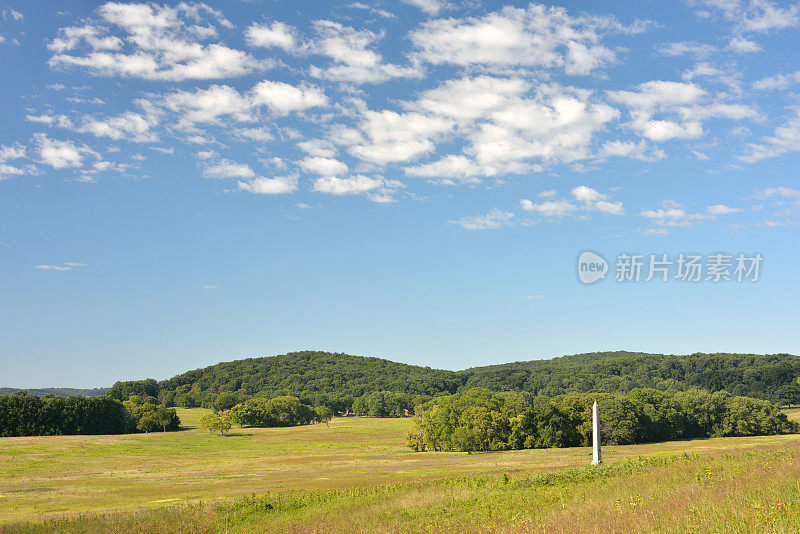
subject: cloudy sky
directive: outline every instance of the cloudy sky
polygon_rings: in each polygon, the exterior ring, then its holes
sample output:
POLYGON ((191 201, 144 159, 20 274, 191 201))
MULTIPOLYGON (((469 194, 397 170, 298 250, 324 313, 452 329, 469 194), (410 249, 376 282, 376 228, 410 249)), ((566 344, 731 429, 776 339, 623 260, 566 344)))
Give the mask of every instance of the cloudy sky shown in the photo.
POLYGON ((257 0, 199 3, 0 2, 0 364, 0 386, 103 386, 123 378, 163 377, 218 361, 308 348, 347 352, 452 369, 595 350, 800 352, 797 330, 800 252, 800 4, 762 0, 716 0, 532 3, 426 0, 395 2, 284 2, 257 0), (651 254, 678 268, 679 255, 731 256, 731 279, 687 281, 677 271, 645 281, 651 254), (575 262, 585 249, 608 259, 609 276, 590 286, 579 283, 575 262), (617 259, 625 253, 645 259, 641 281, 615 281, 617 259), (757 280, 737 281, 734 269, 737 255, 763 258, 757 280))

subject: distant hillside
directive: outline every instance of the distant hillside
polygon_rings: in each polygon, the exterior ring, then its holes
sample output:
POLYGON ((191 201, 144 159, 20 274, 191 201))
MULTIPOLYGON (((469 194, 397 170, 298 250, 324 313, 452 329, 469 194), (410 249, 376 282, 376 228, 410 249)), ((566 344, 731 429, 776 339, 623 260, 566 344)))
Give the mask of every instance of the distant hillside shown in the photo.
POLYGON ((0 395, 11 394, 21 391, 25 391, 29 394, 41 396, 44 395, 53 395, 63 397, 75 395, 92 397, 103 395, 109 391, 109 388, 78 389, 74 388, 10 388, 4 387, 0 389, 0 395))
POLYGON ((464 387, 483 387, 494 390, 517 389, 551 397, 562 393, 598 391, 624 392, 637 387, 686 389, 695 387, 712 391, 724 390, 736 395, 767 399, 785 404, 797 404, 800 400, 800 357, 786 354, 766 355, 718 353, 714 354, 666 355, 619 351, 612 352, 579 354, 546 360, 510 363, 469 369, 461 372, 465 376, 464 387))
POLYGON ((695 354, 682 356, 624 352, 600 352, 474 368, 454 372, 398 363, 383 359, 322 352, 304 351, 282 355, 225 362, 185 373, 159 383, 161 398, 169 402, 195 403, 211 407, 220 393, 231 392, 241 396, 291 394, 313 403, 322 403, 338 407, 350 406, 355 398, 376 392, 390 392, 406 398, 405 404, 411 404, 411 397, 450 394, 466 388, 481 387, 496 391, 519 390, 537 395, 554 396, 567 393, 596 391, 625 392, 637 387, 687 389, 695 387, 712 391, 725 390, 735 395, 750 396, 787 404, 800 404, 800 358, 788 354, 768 355, 734 354, 695 354))

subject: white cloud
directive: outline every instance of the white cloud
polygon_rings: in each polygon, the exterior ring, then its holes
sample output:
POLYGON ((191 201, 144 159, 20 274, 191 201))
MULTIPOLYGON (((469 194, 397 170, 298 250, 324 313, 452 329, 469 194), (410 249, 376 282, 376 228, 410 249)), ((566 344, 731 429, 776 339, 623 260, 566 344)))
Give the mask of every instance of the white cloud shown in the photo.
MULTIPOLYGON (((598 212, 611 215, 622 215, 624 211, 622 202, 613 202, 609 200, 607 195, 587 186, 581 185, 573 188, 570 193, 574 200, 561 199, 549 200, 536 203, 528 199, 522 199, 519 204, 524 211, 533 212, 539 215, 550 218, 559 218, 571 215, 579 211, 592 212, 598 212)), ((553 190, 547 190, 540 193, 539 197, 548 198, 554 198, 557 193, 553 190)))
POLYGON ((293 176, 280 176, 272 178, 258 177, 246 182, 238 182, 239 189, 256 194, 284 194, 294 192, 297 188, 297 178, 293 176))
POLYGON ((40 270, 61 271, 66 271, 71 270, 71 268, 67 266, 51 265, 37 265, 33 267, 40 270))
POLYGON ((203 167, 203 176, 210 178, 222 179, 229 178, 251 178, 255 176, 255 173, 247 164, 239 163, 226 159, 222 159, 212 164, 203 167))
POLYGON ((85 267, 86 263, 69 262, 65 262, 60 265, 50 265, 46 264, 40 265, 35 265, 34 268, 39 270, 52 271, 62 272, 71 270, 74 268, 85 267))
POLYGON ((712 215, 723 215, 735 213, 742 211, 742 210, 737 208, 733 208, 726 205, 719 204, 715 205, 707 207, 707 212, 712 215))
POLYGON ((315 191, 335 195, 357 195, 364 194, 371 200, 380 203, 393 202, 392 196, 397 189, 404 187, 401 182, 393 180, 388 180, 378 176, 374 178, 362 175, 357 175, 349 177, 341 178, 333 176, 319 178, 314 182, 313 189, 315 191))
POLYGON ((28 174, 31 169, 9 164, 6 162, 26 158, 26 147, 18 143, 11 145, 0 145, 0 180, 13 176, 28 174))
POLYGON ((270 24, 262 24, 254 23, 249 26, 245 34, 247 43, 251 46, 268 48, 273 47, 280 48, 288 52, 293 52, 297 50, 300 45, 295 28, 279 21, 275 21, 270 24))
POLYGON ((13 9, 3 9, 2 14, 4 19, 10 19, 16 22, 20 22, 24 21, 24 15, 20 12, 13 9))
POLYGON ((429 15, 435 16, 439 14, 439 12, 451 6, 448 3, 440 0, 400 0, 405 3, 416 7, 429 15))
POLYGON ((41 133, 35 133, 33 137, 37 145, 37 151, 39 155, 39 161, 54 168, 59 169, 72 167, 73 168, 82 166, 85 149, 77 146, 71 141, 62 141, 51 139, 46 135, 41 133))
POLYGON ((757 43, 751 40, 741 37, 733 37, 729 42, 728 47, 733 51, 740 54, 749 53, 753 53, 762 51, 761 46, 757 43))
POLYGON ((90 133, 98 137, 108 137, 115 140, 126 140, 136 142, 154 142, 158 140, 158 136, 153 130, 158 124, 158 113, 148 113, 142 114, 128 111, 120 115, 103 119, 97 119, 88 115, 83 118, 82 123, 73 128, 77 131, 83 133, 90 133))
POLYGON ((666 157, 666 153, 661 149, 653 149, 647 142, 643 140, 639 142, 613 140, 604 143, 601 150, 601 155, 604 157, 614 156, 619 157, 625 157, 642 161, 651 162, 662 160, 666 157))
POLYGON ((530 84, 520 78, 505 78, 485 76, 467 77, 446 81, 436 88, 424 92, 412 103, 406 103, 407 107, 420 111, 452 119, 462 125, 467 124, 478 119, 490 117, 492 113, 503 110, 513 103, 517 103, 530 88, 530 84))
POLYGON ((512 224, 512 220, 515 215, 511 212, 504 212, 494 207, 488 214, 464 217, 460 219, 448 221, 453 224, 456 224, 467 230, 476 230, 497 229, 512 224))
POLYGON ((312 67, 310 71, 314 76, 331 80, 358 83, 378 83, 394 78, 421 77, 421 70, 414 65, 402 66, 384 63, 381 55, 373 49, 382 36, 368 30, 358 30, 333 21, 319 20, 313 23, 318 36, 309 46, 313 52, 330 58, 334 64, 325 68, 312 67))
POLYGON ((780 6, 770 0, 690 0, 689 3, 702 8, 700 14, 705 16, 710 12, 717 12, 725 19, 733 23, 741 30, 751 32, 759 32, 796 27, 800 21, 800 6, 796 5, 780 6))
POLYGON ((664 43, 656 47, 657 52, 666 56, 677 56, 688 55, 696 57, 706 57, 717 51, 716 47, 712 45, 694 42, 671 42, 669 43, 664 43))
POLYGON ((575 204, 567 200, 560 200, 546 201, 539 203, 535 203, 527 199, 521 199, 520 204, 522 209, 529 212, 533 212, 546 217, 556 217, 560 218, 572 214, 578 209, 575 204))
POLYGON ((544 295, 536 294, 534 295, 527 295, 523 296, 523 299, 526 300, 540 300, 544 298, 544 295))
POLYGON ((753 88, 759 90, 785 89, 789 87, 793 84, 800 83, 800 71, 786 74, 781 73, 777 75, 759 80, 753 83, 753 88))
POLYGON ((216 290, 218 289, 218 285, 216 284, 208 284, 203 286, 203 290, 210 291, 216 290))
POLYGON ((165 95, 160 101, 166 109, 178 114, 178 128, 193 130, 195 125, 203 123, 221 125, 224 118, 227 122, 254 122, 258 119, 263 108, 276 115, 283 115, 327 104, 327 98, 320 88, 308 85, 293 86, 285 83, 265 80, 257 84, 245 93, 241 93, 234 88, 226 85, 213 85, 206 89, 197 89, 193 92, 179 91, 165 95))
POLYGON ((655 80, 640 84, 636 91, 608 91, 611 100, 630 107, 630 125, 641 135, 653 141, 660 142, 676 139, 692 139, 700 137, 704 133, 702 120, 713 117, 722 117, 736 120, 758 117, 757 112, 748 106, 711 100, 707 92, 692 83, 687 83, 655 80))
POLYGON ((779 186, 772 188, 767 188, 762 190, 757 193, 757 197, 763 199, 769 198, 775 196, 792 199, 800 199, 800 190, 790 188, 783 186, 779 186))
POLYGON ((660 209, 650 210, 644 209, 640 211, 640 216, 647 218, 659 226, 664 227, 684 227, 693 225, 710 218, 711 214, 695 213, 689 213, 679 204, 673 201, 662 201, 660 209))
POLYGON ((297 164, 305 171, 323 176, 332 176, 346 173, 349 170, 346 164, 338 160, 332 158, 318 157, 306 157, 297 164))
POLYGON ((273 140, 273 134, 265 128, 261 127, 259 128, 239 128, 233 131, 239 137, 253 141, 262 142, 267 142, 273 140))
POLYGON ((383 111, 366 111, 360 123, 358 131, 353 131, 353 142, 349 150, 351 154, 363 160, 380 164, 413 160, 426 153, 433 151, 435 147, 433 139, 451 130, 454 123, 447 119, 428 116, 416 112, 402 114, 388 110, 383 111))
POLYGON ((772 136, 765 137, 761 143, 748 145, 746 154, 737 156, 740 160, 750 163, 753 163, 765 159, 780 156, 786 153, 800 151, 800 108, 796 108, 793 115, 782 125, 776 128, 772 136))
POLYGON ((613 51, 600 43, 602 33, 609 31, 639 31, 639 28, 624 28, 615 19, 600 17, 571 16, 564 8, 530 4, 526 10, 509 6, 481 18, 473 17, 461 19, 439 19, 426 22, 417 30, 409 34, 418 51, 418 56, 425 61, 434 64, 450 63, 462 66, 486 65, 491 66, 522 66, 559 68, 572 75, 587 74, 604 65, 615 61, 616 57, 613 51))
POLYGON ((314 139, 312 140, 304 141, 297 144, 298 148, 299 148, 311 156, 317 157, 334 158, 337 154, 337 148, 329 141, 321 139, 314 139))
POLYGON ((180 3, 176 7, 153 4, 126 4, 110 2, 97 8, 98 22, 79 26, 62 28, 59 35, 48 46, 54 53, 49 62, 51 67, 81 67, 96 75, 130 77, 157 80, 179 81, 193 79, 214 79, 238 76, 263 69, 266 65, 244 52, 230 48, 220 43, 203 43, 217 35, 217 27, 228 28, 233 27, 219 12, 203 4, 180 3), (111 26, 122 33, 121 37, 111 34, 111 26), (78 50, 75 56, 69 53, 78 50))
POLYGON ((453 185, 467 183, 478 183, 480 180, 475 177, 483 173, 478 165, 471 159, 465 156, 459 155, 448 155, 441 159, 430 163, 404 168, 404 172, 410 176, 429 178, 432 182, 447 185, 453 185))

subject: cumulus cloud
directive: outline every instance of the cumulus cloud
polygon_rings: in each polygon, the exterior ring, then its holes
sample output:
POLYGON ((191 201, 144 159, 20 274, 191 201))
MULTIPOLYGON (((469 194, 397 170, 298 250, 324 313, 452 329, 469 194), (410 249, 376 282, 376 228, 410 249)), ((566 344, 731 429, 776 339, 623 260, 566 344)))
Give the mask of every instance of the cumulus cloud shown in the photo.
POLYGON ((497 229, 511 224, 515 213, 502 211, 494 207, 488 214, 482 215, 468 216, 455 220, 447 221, 453 224, 456 224, 467 230, 475 231, 476 230, 497 229))
POLYGON ((323 157, 307 157, 297 163, 301 168, 307 172, 325 176, 330 176, 342 174, 347 172, 348 168, 346 164, 336 159, 323 157))
POLYGON ((313 23, 318 36, 311 46, 314 52, 329 57, 333 64, 324 68, 312 67, 311 74, 317 77, 337 81, 360 83, 378 83, 394 78, 421 77, 421 70, 414 65, 402 66, 384 62, 382 57, 374 48, 382 36, 369 30, 358 30, 333 21, 319 20, 313 23))
POLYGON ((602 157, 624 157, 649 162, 659 161, 666 158, 666 153, 661 149, 654 149, 644 140, 638 142, 614 140, 605 142, 602 147, 600 152, 602 157))
POLYGON ((375 111, 365 111, 356 131, 351 129, 351 145, 348 150, 351 154, 365 161, 380 164, 409 161, 434 150, 435 146, 434 139, 453 129, 453 122, 445 118, 433 117, 414 112, 400 113, 391 110, 375 111))
POLYGON ((748 32, 763 32, 796 27, 800 21, 800 6, 793 4, 782 6, 770 0, 689 0, 690 4, 699 7, 701 16, 707 17, 713 14, 719 15, 736 25, 740 30, 748 32))
POLYGON ((434 16, 439 14, 439 12, 449 7, 449 4, 440 0, 401 0, 405 3, 414 6, 418 8, 427 14, 434 16))
POLYGON ((687 55, 697 57, 706 57, 717 51, 716 47, 712 45, 690 41, 682 41, 680 42, 674 42, 664 43, 656 47, 656 51, 661 54, 667 56, 680 56, 687 55))
POLYGON ((237 122, 255 122, 265 109, 274 115, 286 115, 293 112, 326 105, 328 101, 322 90, 314 86, 302 84, 298 86, 266 80, 257 84, 248 91, 241 93, 231 86, 223 85, 213 85, 206 89, 197 89, 193 91, 179 91, 165 95, 160 100, 159 104, 168 110, 178 114, 178 128, 193 130, 197 124, 210 124, 221 125, 223 120, 237 122))
POLYGON ((559 200, 547 201, 536 203, 528 199, 522 199, 519 204, 524 211, 533 212, 546 217, 555 217, 560 218, 572 214, 578 209, 575 204, 568 200, 559 200))
POLYGON ((27 174, 32 169, 21 167, 16 163, 13 165, 7 162, 23 159, 27 157, 25 146, 18 143, 11 145, 0 145, 0 180, 19 175, 27 174))
POLYGON ((293 192, 297 189, 297 178, 294 176, 277 176, 272 178, 262 177, 257 177, 251 180, 244 182, 238 182, 239 189, 245 191, 256 194, 285 194, 293 192))
POLYGON ((735 213, 742 211, 741 209, 735 208, 725 205, 721 204, 717 204, 708 207, 706 211, 712 215, 725 215, 735 213))
POLYGON ((222 179, 229 178, 251 178, 255 176, 255 172, 247 164, 235 162, 227 159, 221 159, 211 164, 208 164, 203 167, 203 176, 210 178, 222 179))
POLYGON ((530 4, 527 9, 508 6, 499 11, 479 17, 440 19, 427 21, 410 34, 419 58, 431 64, 453 64, 461 66, 517 66, 559 68, 572 75, 584 75, 616 60, 614 51, 600 43, 602 35, 609 31, 640 31, 638 27, 625 28, 613 18, 572 16, 564 8, 530 4))
POLYGON ((770 77, 764 78, 753 83, 753 88, 759 90, 782 90, 787 88, 794 84, 800 83, 800 70, 792 73, 783 73, 770 77))
POLYGON ((214 79, 238 76, 263 69, 266 65, 246 53, 219 43, 205 42, 216 37, 219 28, 231 29, 232 25, 220 12, 201 3, 181 3, 176 6, 149 4, 128 4, 109 2, 97 8, 97 20, 81 26, 62 28, 58 36, 47 46, 54 54, 49 61, 50 67, 81 67, 95 75, 178 81, 193 79, 214 79), (121 37, 111 33, 113 28, 121 37))
POLYGON ((751 40, 741 37, 735 37, 730 39, 728 46, 731 51, 741 54, 759 52, 763 50, 759 44, 751 40))
POLYGON ((635 91, 608 91, 609 98, 630 108, 630 124, 641 136, 656 142, 662 142, 674 139, 692 139, 700 137, 704 133, 702 121, 707 118, 716 117, 738 120, 757 117, 758 113, 748 106, 715 101, 703 89, 692 83, 687 83, 655 80, 640 84, 635 91))
MULTIPOLYGON (((522 199, 519 204, 524 211, 531 212, 547 218, 560 218, 572 215, 580 211, 587 212, 598 212, 610 215, 622 215, 624 211, 622 202, 612 202, 607 195, 585 185, 573 187, 570 193, 573 200, 565 199, 546 200, 538 203, 527 199, 522 199)), ((553 198, 557 193, 553 190, 541 191, 539 196, 545 198, 553 198)))
POLYGON ((765 137, 760 143, 748 144, 746 153, 737 157, 741 160, 749 163, 753 163, 764 159, 776 157, 792 152, 800 151, 800 108, 795 108, 793 113, 785 123, 775 129, 773 135, 765 137))
POLYGON ((72 141, 62 141, 49 138, 46 134, 37 133, 32 136, 37 145, 36 149, 38 153, 40 162, 56 169, 81 167, 83 164, 83 156, 86 151, 85 147, 76 146, 72 141))
POLYGON ((694 225, 701 221, 709 219, 712 215, 701 213, 689 213, 677 202, 666 200, 661 203, 661 207, 657 209, 642 209, 639 215, 659 226, 666 227, 684 227, 694 225))
POLYGON ((295 28, 279 21, 274 21, 269 24, 262 24, 254 23, 249 26, 245 34, 247 43, 251 46, 269 48, 273 47, 280 48, 288 52, 296 52, 301 46, 300 41, 295 28))
POLYGON ((386 203, 394 201, 393 194, 399 189, 404 187, 404 183, 394 180, 388 180, 382 177, 370 177, 362 175, 356 175, 343 178, 332 176, 318 178, 314 183, 313 190, 319 192, 335 195, 364 195, 372 201, 380 203, 386 203))
POLYGON ((447 185, 454 185, 468 183, 479 183, 478 175, 482 174, 482 170, 471 158, 461 155, 448 155, 441 159, 430 163, 414 166, 404 168, 404 172, 410 176, 429 178, 431 182, 447 185))

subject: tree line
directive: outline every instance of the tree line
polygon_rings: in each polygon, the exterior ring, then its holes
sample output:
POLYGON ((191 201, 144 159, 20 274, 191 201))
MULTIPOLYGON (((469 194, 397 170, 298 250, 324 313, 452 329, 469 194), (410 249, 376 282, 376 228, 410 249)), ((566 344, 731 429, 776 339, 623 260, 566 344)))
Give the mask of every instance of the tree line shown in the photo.
POLYGON ((415 429, 407 435, 407 445, 415 451, 485 451, 536 448, 587 446, 591 444, 591 406, 596 399, 600 407, 602 444, 629 444, 691 438, 765 435, 798 432, 798 424, 789 420, 777 405, 768 401, 732 395, 724 391, 712 393, 698 389, 661 391, 647 388, 636 388, 624 394, 602 393, 560 395, 550 398, 519 392, 496 393, 484 388, 472 388, 454 395, 435 398, 418 408, 414 417, 415 429))
POLYGON ((49 395, 44 396, 30 395, 22 391, 11 395, 0 395, 0 436, 5 437, 13 436, 119 434, 125 433, 175 430, 180 426, 180 421, 174 409, 158 403, 155 398, 149 397, 133 396, 124 402, 107 395, 92 397, 77 396, 61 397, 49 395))
POLYGON ((225 410, 252 397, 294 396, 310 406, 326 406, 337 414, 356 413, 380 417, 412 414, 414 406, 430 398, 449 395, 479 386, 494 391, 520 391, 545 397, 597 391, 624 393, 639 388, 674 390, 704 389, 712 392, 725 391, 733 395, 759 398, 786 405, 800 405, 800 358, 791 355, 697 354, 683 356, 622 352, 608 352, 572 355, 559 358, 502 364, 457 371, 440 370, 392 362, 388 360, 324 352, 302 351, 283 355, 226 362, 185 373, 161 382, 153 380, 116 383, 109 393, 123 400, 131 391, 156 396, 167 406, 202 407, 225 410))
POLYGON ((218 432, 223 435, 232 428, 233 423, 243 427, 285 427, 311 424, 317 422, 323 422, 327 424, 333 416, 332 410, 325 406, 312 406, 302 403, 297 397, 289 396, 281 396, 272 398, 252 398, 237 404, 226 410, 217 410, 201 417, 199 423, 202 428, 208 429, 210 433, 218 432))

